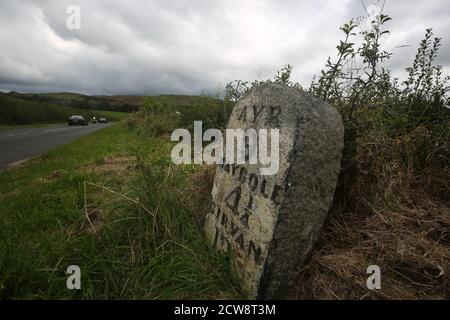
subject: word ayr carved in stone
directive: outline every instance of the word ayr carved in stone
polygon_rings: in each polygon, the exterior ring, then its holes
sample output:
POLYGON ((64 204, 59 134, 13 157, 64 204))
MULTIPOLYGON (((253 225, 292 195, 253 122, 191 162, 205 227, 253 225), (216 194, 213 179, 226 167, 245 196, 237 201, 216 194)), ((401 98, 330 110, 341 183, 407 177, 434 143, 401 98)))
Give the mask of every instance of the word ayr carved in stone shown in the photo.
POLYGON ((237 103, 231 115, 228 125, 228 129, 279 129, 279 171, 273 175, 260 175, 259 164, 222 164, 217 167, 212 193, 212 201, 211 212, 206 216, 205 229, 208 238, 217 250, 232 252, 234 269, 251 298, 265 299, 272 298, 283 298, 307 258, 319 233, 332 201, 340 169, 343 147, 344 128, 338 112, 328 104, 302 91, 280 84, 273 84, 256 85, 237 103))

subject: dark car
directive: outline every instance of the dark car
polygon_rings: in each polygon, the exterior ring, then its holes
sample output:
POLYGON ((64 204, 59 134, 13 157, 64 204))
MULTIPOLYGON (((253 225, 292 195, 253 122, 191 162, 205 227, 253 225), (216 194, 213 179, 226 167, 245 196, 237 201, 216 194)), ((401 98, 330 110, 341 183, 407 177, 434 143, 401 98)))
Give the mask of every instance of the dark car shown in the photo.
POLYGON ((99 118, 99 123, 107 123, 108 122, 107 119, 102 117, 103 118, 99 118))
POLYGON ((87 120, 82 116, 76 115, 74 115, 70 117, 68 121, 69 126, 76 125, 80 125, 84 126, 88 125, 88 120, 87 120))

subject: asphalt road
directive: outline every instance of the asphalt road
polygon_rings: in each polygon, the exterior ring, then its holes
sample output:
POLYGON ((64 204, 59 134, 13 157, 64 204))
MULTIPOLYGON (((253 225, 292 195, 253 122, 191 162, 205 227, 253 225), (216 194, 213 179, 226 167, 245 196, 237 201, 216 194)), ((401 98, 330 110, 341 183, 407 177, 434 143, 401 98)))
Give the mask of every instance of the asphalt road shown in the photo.
POLYGON ((79 126, 74 126, 62 125, 34 128, 4 129, 0 130, 0 171, 8 168, 11 164, 24 159, 38 155, 56 147, 63 145, 85 135, 102 129, 110 124, 91 124, 85 127, 79 126))

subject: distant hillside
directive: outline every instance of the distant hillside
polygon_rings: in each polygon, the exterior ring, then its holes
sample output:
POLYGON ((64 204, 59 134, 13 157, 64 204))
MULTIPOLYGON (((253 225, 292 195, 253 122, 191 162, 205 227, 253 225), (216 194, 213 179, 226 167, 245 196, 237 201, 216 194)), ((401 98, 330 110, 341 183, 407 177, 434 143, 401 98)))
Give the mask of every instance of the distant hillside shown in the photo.
POLYGON ((11 92, 6 95, 12 97, 37 102, 51 104, 59 106, 68 107, 91 110, 105 110, 112 111, 131 112, 136 111, 139 109, 141 101, 143 101, 144 97, 124 96, 120 96, 116 97, 112 96, 91 96, 74 93, 23 93, 11 92))
POLYGON ((6 94, 0 94, 0 125, 21 125, 39 123, 56 123, 65 122, 72 115, 82 115, 90 118, 94 115, 98 117, 104 116, 105 117, 112 121, 119 120, 127 116, 127 113, 95 110, 91 110, 55 105, 48 103, 16 98, 6 94))
POLYGON ((184 107, 189 107, 200 104, 204 104, 206 102, 212 103, 214 104, 222 102, 222 100, 211 97, 205 96, 200 96, 178 95, 160 95, 151 97, 156 101, 158 101, 168 107, 172 109, 181 109, 184 107))
MULTIPOLYGON (((143 105, 148 96, 123 95, 109 96, 90 96, 77 93, 68 92, 48 93, 19 93, 14 91, 5 94, 11 97, 31 101, 51 104, 59 106, 75 108, 91 110, 103 110, 129 112, 133 112, 139 110, 143 105)), ((190 106, 198 101, 199 96, 177 95, 160 95, 153 97, 170 107, 177 107, 190 106)), ((218 99, 210 98, 214 100, 218 99)))
MULTIPOLYGON (((85 115, 90 117, 95 114, 102 114, 113 121, 127 116, 127 113, 138 111, 145 103, 150 96, 119 95, 113 96, 91 96, 75 93, 66 92, 56 93, 20 93, 12 91, 8 93, 0 94, 0 124, 15 124, 48 123, 65 121, 67 117, 73 114, 78 114, 85 115)), ((178 95, 161 95, 152 97, 153 101, 157 101, 169 112, 186 110, 193 116, 197 116, 196 109, 189 108, 200 104, 204 105, 206 100, 215 105, 219 99, 198 96, 178 95)))
MULTIPOLYGON (((143 105, 148 96, 126 95, 105 96, 107 95, 92 96, 75 93, 64 92, 60 93, 23 93, 11 92, 6 94, 11 97, 35 102, 44 103, 60 106, 67 107, 91 110, 103 110, 127 112, 133 112, 139 110, 143 105)), ((189 106, 195 103, 199 97, 198 96, 178 95, 161 95, 154 98, 164 102, 165 105, 178 108, 178 107, 189 106)))
POLYGON ((116 95, 114 96, 95 96, 96 99, 100 99, 103 101, 108 101, 111 108, 120 110, 125 109, 121 111, 137 111, 143 104, 146 98, 146 96, 123 95, 116 95))

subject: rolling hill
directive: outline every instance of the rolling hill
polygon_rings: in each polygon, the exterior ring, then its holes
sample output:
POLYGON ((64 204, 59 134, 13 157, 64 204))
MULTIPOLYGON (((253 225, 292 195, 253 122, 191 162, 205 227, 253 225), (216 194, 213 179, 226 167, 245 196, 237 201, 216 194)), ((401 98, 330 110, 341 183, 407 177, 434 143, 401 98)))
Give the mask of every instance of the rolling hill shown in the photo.
POLYGON ((4 94, 0 94, 0 125, 19 125, 43 123, 58 123, 67 121, 67 118, 74 114, 81 115, 90 118, 95 115, 97 117, 107 117, 109 120, 114 121, 122 119, 128 115, 129 113, 98 110, 91 110, 51 104, 49 103, 17 98, 4 94))

